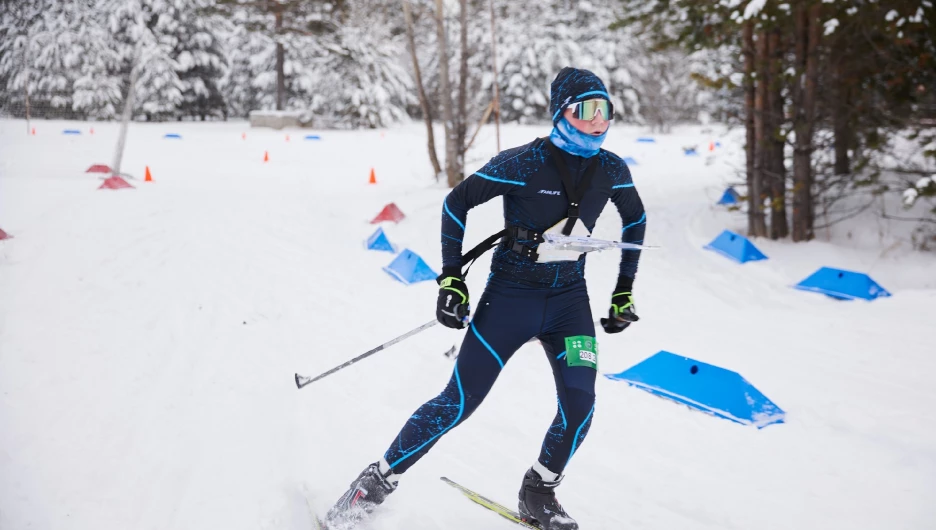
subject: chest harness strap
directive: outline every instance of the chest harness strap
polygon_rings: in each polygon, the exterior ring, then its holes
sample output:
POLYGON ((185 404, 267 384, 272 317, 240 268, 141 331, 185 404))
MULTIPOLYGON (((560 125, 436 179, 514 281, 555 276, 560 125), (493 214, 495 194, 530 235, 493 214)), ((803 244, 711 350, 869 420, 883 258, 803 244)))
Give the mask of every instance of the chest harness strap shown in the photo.
MULTIPOLYGON (((543 234, 517 225, 507 225, 505 229, 490 236, 462 256, 462 267, 468 266, 462 274, 466 275, 472 264, 482 255, 499 244, 502 237, 507 248, 533 261, 537 261, 538 255, 534 247, 528 244, 538 245, 544 241, 543 234)), ((580 203, 591 183, 592 179, 600 164, 597 155, 591 158, 577 187, 575 186, 573 177, 558 148, 547 139, 545 142, 558 171, 569 204, 566 223, 562 230, 562 235, 570 235, 576 222, 580 216, 580 203)))

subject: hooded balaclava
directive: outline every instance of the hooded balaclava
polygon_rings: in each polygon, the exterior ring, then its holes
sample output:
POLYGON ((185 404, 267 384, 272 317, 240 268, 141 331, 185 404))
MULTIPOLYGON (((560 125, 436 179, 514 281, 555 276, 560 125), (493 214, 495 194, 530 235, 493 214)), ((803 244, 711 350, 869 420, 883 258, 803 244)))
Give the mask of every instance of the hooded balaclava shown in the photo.
POLYGON ((565 109, 573 102, 589 99, 610 99, 604 84, 595 74, 588 70, 565 67, 557 75, 551 84, 550 110, 554 127, 549 137, 556 146, 571 154, 584 157, 590 157, 597 154, 606 136, 607 132, 599 136, 588 135, 574 128, 562 115, 565 109))

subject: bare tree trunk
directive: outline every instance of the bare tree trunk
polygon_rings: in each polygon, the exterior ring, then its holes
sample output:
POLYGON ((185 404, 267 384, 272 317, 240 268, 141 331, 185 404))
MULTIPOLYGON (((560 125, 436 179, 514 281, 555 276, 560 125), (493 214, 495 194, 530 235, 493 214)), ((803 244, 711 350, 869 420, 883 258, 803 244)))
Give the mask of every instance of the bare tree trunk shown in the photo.
POLYGON ((765 216, 763 210, 765 164, 767 151, 765 142, 766 136, 765 110, 767 95, 766 64, 768 52, 766 32, 761 31, 756 42, 756 62, 757 80, 755 89, 754 116, 755 142, 754 173, 750 192, 753 198, 753 210, 748 214, 753 216, 754 228, 753 237, 767 237, 767 230, 765 216))
POLYGON ((753 22, 749 20, 744 23, 743 30, 744 82, 746 143, 745 147, 746 161, 746 178, 748 193, 748 234, 753 236, 757 232, 755 220, 756 203, 754 189, 756 140, 755 135, 755 101, 754 68, 753 22))
POLYGON ((283 110, 284 106, 285 90, 284 55, 284 48, 282 44, 279 40, 283 22, 283 12, 278 8, 275 12, 275 34, 277 39, 276 48, 276 73, 277 77, 276 86, 276 110, 283 110))
POLYGON ((814 238, 813 223, 812 169, 811 164, 812 141, 817 91, 818 69, 818 59, 816 55, 820 36, 819 4, 814 4, 807 8, 802 1, 796 5, 795 11, 797 79, 798 105, 794 127, 796 132, 794 156, 793 224, 792 239, 796 241, 807 241, 814 238))
POLYGON ((429 153, 429 157, 437 181, 442 172, 442 169, 437 156, 432 123, 433 119, 427 96, 426 95, 416 52, 412 16, 409 0, 402 0, 405 19, 407 37, 414 69, 415 79, 417 86, 419 101, 421 109, 427 129, 427 145, 429 153))
POLYGON ((444 19, 443 0, 435 0, 436 10, 435 16, 439 51, 440 97, 443 110, 443 120, 446 143, 446 173, 449 187, 454 187, 461 180, 456 167, 457 152, 455 140, 455 129, 453 119, 453 110, 451 86, 449 76, 449 58, 444 19))
POLYGON ((464 157, 466 149, 467 111, 466 107, 468 76, 468 45, 467 41, 468 27, 468 5, 467 0, 460 0, 460 59, 459 82, 457 101, 456 131, 457 165, 458 181, 463 180, 464 157))
POLYGON ((850 98, 850 89, 846 77, 846 71, 844 47, 844 40, 839 37, 839 43, 834 47, 835 53, 833 69, 834 73, 833 100, 831 105, 833 125, 835 159, 834 164, 834 174, 839 175, 845 175, 850 173, 851 164, 850 163, 849 150, 852 144, 849 110, 850 98))
MULTIPOLYGON (((819 71, 819 46, 823 32, 823 24, 821 20, 822 10, 821 4, 817 2, 810 5, 809 16, 810 21, 809 32, 809 47, 807 55, 806 76, 806 92, 804 100, 806 108, 806 120, 808 127, 808 154, 811 162, 813 147, 813 138, 815 131, 818 95, 819 71)), ((812 190, 814 178, 813 172, 810 164, 808 175, 808 228, 807 235, 809 239, 814 239, 815 205, 812 190)))
POLYGON ((784 238, 789 235, 789 230, 786 209, 786 172, 784 162, 784 141, 781 136, 784 117, 784 104, 782 94, 783 83, 781 75, 783 56, 784 52, 779 29, 775 29, 770 32, 768 39, 769 56, 770 56, 768 81, 768 136, 765 148, 769 154, 769 162, 766 166, 771 199, 770 238, 775 239, 784 238))
POLYGON ((31 117, 30 101, 29 96, 29 82, 30 84, 29 74, 31 70, 31 59, 29 56, 31 41, 28 30, 24 47, 24 76, 25 108, 26 130, 27 135, 29 135, 31 131, 31 127, 30 123, 31 117))
POLYGON ((494 96, 493 109, 495 120, 497 151, 500 152, 500 112, 499 89, 497 62, 496 39, 495 14, 493 0, 489 0, 491 19, 492 57, 493 73, 493 83, 494 96))

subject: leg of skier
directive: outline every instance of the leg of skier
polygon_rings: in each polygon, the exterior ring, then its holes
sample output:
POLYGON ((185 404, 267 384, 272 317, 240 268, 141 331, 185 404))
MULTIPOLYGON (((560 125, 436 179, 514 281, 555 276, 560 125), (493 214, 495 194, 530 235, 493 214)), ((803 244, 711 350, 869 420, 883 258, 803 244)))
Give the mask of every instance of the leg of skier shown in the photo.
POLYGON ((554 490, 561 482, 566 465, 587 435, 593 415, 595 396, 594 388, 597 371, 597 347, 587 292, 584 281, 552 293, 547 302, 547 315, 543 330, 539 337, 543 344, 554 374, 558 399, 557 413, 545 437, 539 458, 525 474, 519 494, 519 512, 526 518, 536 520, 546 530, 576 530, 578 526, 557 501, 554 490))
POLYGON ((421 406, 411 415, 382 458, 367 467, 328 513, 325 523, 330 530, 346 530, 352 528, 395 490, 400 476, 430 450, 442 436, 468 418, 485 398, 506 363, 516 350, 539 331, 544 312, 545 296, 542 291, 533 290, 517 284, 491 279, 481 298, 473 320, 464 338, 451 378, 441 393, 421 406))

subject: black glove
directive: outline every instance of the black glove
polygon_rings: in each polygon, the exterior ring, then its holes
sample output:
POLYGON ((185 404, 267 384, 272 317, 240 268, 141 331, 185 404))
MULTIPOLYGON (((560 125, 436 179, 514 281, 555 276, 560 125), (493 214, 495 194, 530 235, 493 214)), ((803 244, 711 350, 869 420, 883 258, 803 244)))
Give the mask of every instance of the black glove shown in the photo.
POLYGON ((437 302, 436 318, 444 326, 455 329, 464 329, 467 325, 470 311, 468 290, 462 276, 460 268, 455 267, 451 268, 443 268, 442 274, 436 279, 440 287, 437 302))
POLYGON ((633 279, 622 276, 619 280, 611 299, 611 306, 609 310, 609 317, 600 319, 600 322, 606 333, 618 333, 627 328, 630 324, 639 320, 638 316, 635 312, 635 308, 632 293, 632 289, 633 279))

